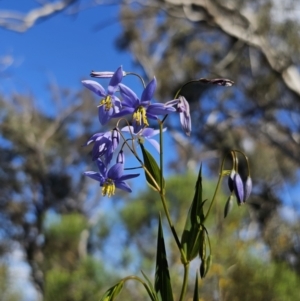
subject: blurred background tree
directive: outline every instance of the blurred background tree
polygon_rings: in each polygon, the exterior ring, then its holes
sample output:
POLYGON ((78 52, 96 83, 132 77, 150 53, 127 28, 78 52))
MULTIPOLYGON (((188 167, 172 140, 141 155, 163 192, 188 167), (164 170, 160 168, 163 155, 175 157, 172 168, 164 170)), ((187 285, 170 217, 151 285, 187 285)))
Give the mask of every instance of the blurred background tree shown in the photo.
MULTIPOLYGON (((145 77, 157 76, 159 86, 155 98, 163 101, 170 100, 184 83, 195 78, 229 78, 236 83, 231 89, 204 84, 188 85, 181 93, 190 101, 193 124, 192 139, 187 140, 179 134, 180 128, 176 120, 168 118, 167 125, 172 137, 172 152, 176 148, 177 158, 168 168, 179 175, 170 180, 172 195, 168 196, 174 219, 182 226, 193 191, 193 180, 179 176, 188 169, 192 178, 201 160, 206 167, 205 174, 214 178, 219 164, 218 158, 232 148, 242 149, 249 155, 254 186, 254 191, 246 208, 235 209, 224 222, 222 212, 217 210, 211 225, 214 241, 214 265, 200 288, 204 300, 297 300, 295 287, 300 274, 299 201, 289 196, 298 191, 299 171, 299 127, 300 73, 299 4, 295 1, 256 0, 252 1, 154 0, 148 1, 116 1, 122 8, 120 17, 124 30, 116 42, 118 49, 131 53, 134 61, 145 77), (290 207, 288 218, 282 213, 290 207)), ((114 216, 103 216, 100 222, 89 225, 89 214, 96 202, 85 203, 90 188, 80 175, 89 160, 88 151, 80 147, 94 131, 95 125, 91 119, 94 101, 87 91, 73 95, 66 89, 59 89, 59 93, 53 93, 53 102, 57 105, 56 114, 52 116, 34 109, 34 100, 28 95, 13 95, 8 99, 0 98, 1 113, 0 180, 2 184, 0 189, 1 251, 3 257, 16 246, 24 251, 32 271, 33 283, 50 300, 56 292, 65 291, 64 300, 88 300, 98 296, 98 290, 105 289, 105 280, 120 276, 124 270, 135 272, 142 268, 148 274, 153 273, 158 204, 154 193, 146 191, 131 201, 115 201, 119 212, 114 216), (121 250, 118 259, 114 258, 114 264, 96 255, 100 254, 110 259, 110 245, 121 250), (59 216, 60 222, 47 226, 45 221, 52 211, 59 216), (86 255, 82 257, 78 250, 84 230, 88 233, 84 248, 86 255), (116 274, 110 272, 108 266, 115 266, 116 274), (88 287, 94 296, 85 295, 88 287), (84 281, 79 285, 79 279, 85 279, 89 284, 84 281)), ((41 19, 68 8, 78 14, 80 1, 67 1, 49 2, 46 10, 42 3, 39 10, 15 19, 0 12, 0 26, 23 33, 41 19)), ((173 274, 180 272, 176 265, 179 258, 170 252, 173 274)), ((136 301, 139 296, 135 286, 128 286, 128 291, 136 301)), ((94 193, 93 199, 97 201, 100 195, 94 193)), ((226 200, 225 196, 220 198, 219 205, 226 200)), ((100 5, 93 8, 102 11, 100 5)), ((212 191, 209 183, 206 191, 212 191)))

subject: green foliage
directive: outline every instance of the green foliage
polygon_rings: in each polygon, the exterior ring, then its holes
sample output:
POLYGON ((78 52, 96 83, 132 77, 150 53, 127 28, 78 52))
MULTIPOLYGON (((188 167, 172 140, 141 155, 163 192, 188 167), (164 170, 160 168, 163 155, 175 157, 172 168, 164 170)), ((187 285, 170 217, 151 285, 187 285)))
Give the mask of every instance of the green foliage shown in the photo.
POLYGON ((200 168, 198 177, 195 189, 195 193, 192 204, 189 210, 186 221, 184 229, 182 236, 181 242, 186 255, 186 259, 189 261, 193 260, 199 252, 199 248, 203 247, 205 236, 204 223, 203 225, 204 219, 204 213, 203 209, 205 201, 202 196, 202 168, 200 168))
POLYGON ((3 301, 20 301, 22 296, 21 295, 16 289, 17 288, 13 286, 12 280, 9 276, 8 266, 4 265, 5 264, 0 264, 0 300, 3 301))
POLYGON ((102 294, 104 285, 107 285, 106 273, 103 265, 93 258, 88 257, 79 261, 78 261, 72 270, 65 269, 59 265, 51 269, 46 272, 46 278, 45 301, 57 300, 58 301, 80 301, 99 300, 102 294))
POLYGON ((143 144, 140 144, 143 155, 145 167, 146 167, 150 174, 150 175, 146 172, 145 171, 145 176, 148 184, 156 191, 157 191, 161 190, 165 188, 165 180, 162 178, 161 180, 161 173, 159 168, 155 160, 151 154, 146 150, 143 144), (162 182, 162 186, 161 188, 161 184, 162 182))
POLYGON ((297 288, 300 280, 296 273, 290 270, 286 265, 269 262, 265 262, 249 255, 233 267, 226 278, 220 278, 219 283, 221 288, 222 300, 229 301, 229 300, 236 301, 243 300, 248 301, 252 300, 263 301, 267 300, 282 301, 291 301, 298 300, 299 296, 299 292, 297 288))
POLYGON ((164 239, 161 221, 161 217, 159 220, 159 225, 157 239, 157 252, 156 263, 155 282, 155 286, 154 284, 155 289, 160 301, 173 301, 173 296, 171 283, 166 252, 164 239))
POLYGON ((61 215, 53 221, 48 221, 48 225, 45 226, 45 237, 46 241, 44 249, 45 259, 44 267, 45 275, 45 300, 69 301, 85 301, 99 299, 101 295, 104 286, 111 278, 105 267, 101 262, 90 256, 86 255, 86 241, 81 239, 84 231, 88 231, 86 218, 79 214, 75 214, 61 215))

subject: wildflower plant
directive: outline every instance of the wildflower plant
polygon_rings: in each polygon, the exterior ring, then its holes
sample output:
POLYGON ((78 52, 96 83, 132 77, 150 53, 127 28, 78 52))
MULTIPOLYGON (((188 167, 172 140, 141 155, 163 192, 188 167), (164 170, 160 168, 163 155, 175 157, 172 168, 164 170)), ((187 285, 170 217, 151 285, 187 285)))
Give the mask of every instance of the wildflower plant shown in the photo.
MULTIPOLYGON (((164 178, 163 133, 168 130, 163 126, 168 114, 177 114, 183 130, 188 137, 192 130, 189 102, 181 93, 182 88, 194 82, 224 86, 233 86, 233 81, 226 79, 206 79, 202 78, 188 82, 180 88, 173 99, 165 103, 158 103, 153 101, 157 83, 155 77, 146 85, 141 77, 137 74, 123 71, 121 66, 116 71, 92 72, 91 76, 98 79, 110 78, 108 88, 104 89, 99 83, 93 80, 84 80, 82 84, 101 98, 98 107, 98 117, 101 124, 106 124, 110 121, 115 120, 115 125, 112 130, 95 134, 87 141, 86 145, 93 143, 92 159, 98 167, 98 171, 86 171, 85 175, 99 182, 103 196, 112 197, 115 193, 116 188, 128 192, 132 191, 126 180, 138 177, 139 173, 123 173, 127 170, 132 168, 125 168, 125 157, 123 149, 128 148, 136 159, 146 176, 146 180, 152 189, 156 191, 162 203, 166 218, 177 247, 183 268, 183 278, 179 301, 184 300, 187 289, 190 263, 197 257, 202 261, 196 275, 193 301, 199 300, 198 287, 198 272, 203 279, 208 272, 212 261, 212 252, 209 235, 206 225, 210 213, 224 177, 228 177, 228 184, 230 195, 224 207, 224 218, 229 214, 235 198, 238 205, 244 204, 250 195, 252 186, 248 159, 244 153, 238 150, 232 150, 223 158, 214 194, 211 200, 203 199, 202 180, 202 168, 200 168, 196 183, 194 196, 187 214, 185 226, 181 231, 181 237, 173 222, 167 206, 165 182, 164 178), (139 76, 144 89, 140 98, 128 87, 122 82, 124 77, 130 75, 139 76), (248 176, 243 180, 239 172, 238 162, 239 156, 245 160, 248 168, 248 176), (148 150, 145 141, 149 142, 159 154, 159 162, 157 162, 148 150), (225 169, 225 160, 229 156, 232 163, 231 169, 225 169), (150 127, 150 120, 157 122, 157 128, 150 127), (159 142, 153 139, 154 135, 159 135, 159 142), (140 147, 142 155, 136 150, 140 147), (115 154, 116 161, 112 162, 115 154)), ((153 282, 142 272, 143 277, 133 276, 125 277, 106 291, 101 300, 106 301, 114 300, 121 291, 125 282, 129 280, 136 280, 143 285, 152 301, 173 301, 172 287, 166 253, 161 218, 159 218, 158 229, 156 266, 155 278, 153 282)))

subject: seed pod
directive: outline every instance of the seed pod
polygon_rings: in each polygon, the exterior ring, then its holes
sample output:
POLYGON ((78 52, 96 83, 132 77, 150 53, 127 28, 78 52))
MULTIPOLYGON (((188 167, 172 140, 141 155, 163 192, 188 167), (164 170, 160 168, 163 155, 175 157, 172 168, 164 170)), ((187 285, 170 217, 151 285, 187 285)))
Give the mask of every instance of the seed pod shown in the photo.
POLYGON ((244 185, 242 180, 239 174, 237 172, 234 177, 234 191, 237 199, 238 205, 241 205, 244 201, 244 185))

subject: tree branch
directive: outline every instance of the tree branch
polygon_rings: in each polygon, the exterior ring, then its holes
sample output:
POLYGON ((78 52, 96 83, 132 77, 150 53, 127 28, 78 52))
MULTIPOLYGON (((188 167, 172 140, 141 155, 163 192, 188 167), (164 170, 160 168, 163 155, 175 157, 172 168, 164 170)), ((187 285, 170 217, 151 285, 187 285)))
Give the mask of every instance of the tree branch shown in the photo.
MULTIPOLYGON (((189 1, 185 0, 164 0, 168 4, 172 4, 176 6, 194 6, 201 7, 210 17, 210 23, 218 27, 227 34, 235 38, 261 50, 269 63, 272 69, 280 74, 284 82, 288 88, 300 96, 300 75, 297 67, 289 62, 288 60, 282 59, 282 55, 276 52, 276 49, 270 45, 266 38, 259 34, 256 29, 258 24, 257 17, 252 15, 249 11, 241 12, 236 9, 227 8, 216 3, 216 1, 198 0, 193 0, 189 1)), ((195 22, 195 14, 193 14, 190 19, 195 22)), ((203 15, 201 15, 199 21, 203 21, 203 15)), ((188 12, 185 8, 184 13, 188 12)), ((188 19, 190 17, 186 15, 188 19)))
POLYGON ((6 29, 18 32, 26 32, 29 28, 33 27, 38 20, 53 16, 55 14, 62 11, 78 0, 61 0, 63 1, 58 1, 50 3, 47 3, 42 6, 38 8, 33 9, 26 14, 21 13, 13 11, 8 11, 0 10, 0 26, 6 29))

